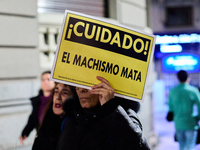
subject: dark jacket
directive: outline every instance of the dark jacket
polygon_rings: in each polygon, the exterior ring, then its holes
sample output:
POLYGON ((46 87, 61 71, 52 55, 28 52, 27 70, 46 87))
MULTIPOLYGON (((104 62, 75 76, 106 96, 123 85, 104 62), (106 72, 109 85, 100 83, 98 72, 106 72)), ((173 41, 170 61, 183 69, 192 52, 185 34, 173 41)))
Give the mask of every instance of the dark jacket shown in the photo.
POLYGON ((61 133, 61 126, 63 119, 64 118, 60 118, 60 116, 54 114, 52 108, 48 110, 45 116, 42 124, 36 136, 35 140, 33 144, 32 150, 56 150, 56 148, 60 133, 61 133))
POLYGON ((29 117, 28 121, 22 132, 21 136, 25 136, 23 135, 29 136, 30 132, 34 129, 36 129, 37 130, 39 125, 38 114, 40 103, 41 103, 40 96, 44 94, 43 93, 41 90, 38 95, 38 96, 30 98, 32 106, 32 112, 29 117))
POLYGON ((57 150, 119 150, 149 150, 149 147, 142 133, 142 126, 137 116, 135 111, 139 111, 139 103, 132 101, 119 98, 116 97, 106 103, 102 106, 98 106, 91 110, 81 108, 80 105, 76 99, 67 100, 64 105, 64 109, 66 113, 67 117, 67 123, 65 123, 65 127, 58 143, 57 150))

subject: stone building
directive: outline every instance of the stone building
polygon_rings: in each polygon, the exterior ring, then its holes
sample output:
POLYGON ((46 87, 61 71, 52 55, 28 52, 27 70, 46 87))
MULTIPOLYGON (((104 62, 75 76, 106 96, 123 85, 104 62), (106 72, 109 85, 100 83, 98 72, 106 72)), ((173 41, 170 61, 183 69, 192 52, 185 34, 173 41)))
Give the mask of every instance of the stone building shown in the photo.
MULTIPOLYGON (((64 15, 64 10, 67 9, 99 17, 106 17, 106 19, 126 25, 145 32, 152 33, 152 31, 148 26, 148 3, 144 0, 136 1, 138 0, 86 0, 66 1, 62 0, 58 1, 54 0, 17 0, 0 1, 0 20, 1 24, 0 31, 1 38, 0 43, 0 119, 0 150, 12 149, 29 146, 32 144, 36 131, 32 132, 23 146, 19 142, 19 136, 25 124, 32 109, 30 103, 29 98, 37 94, 40 87, 40 75, 42 71, 49 70, 51 69, 53 62, 57 44, 57 38, 59 34, 64 15)), ((152 63, 150 71, 150 75, 144 101, 139 115, 144 127, 144 133, 152 147, 156 142, 155 137, 153 121, 153 108, 152 87, 156 78, 156 74, 152 63)))

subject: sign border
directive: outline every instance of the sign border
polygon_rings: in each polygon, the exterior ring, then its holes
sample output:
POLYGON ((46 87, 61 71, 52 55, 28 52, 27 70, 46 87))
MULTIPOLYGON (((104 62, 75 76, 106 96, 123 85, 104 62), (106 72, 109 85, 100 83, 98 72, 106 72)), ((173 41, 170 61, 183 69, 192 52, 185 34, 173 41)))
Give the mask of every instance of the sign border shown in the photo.
POLYGON ((146 33, 145 33, 142 31, 135 29, 132 28, 121 24, 117 22, 115 24, 112 22, 108 20, 99 18, 92 16, 77 12, 68 10, 65 10, 65 12, 63 20, 62 25, 59 36, 56 50, 56 54, 55 55, 53 64, 50 77, 50 80, 61 83, 66 84, 73 86, 77 86, 82 88, 91 89, 91 88, 92 87, 70 82, 69 81, 65 81, 53 78, 54 73, 55 69, 56 61, 58 56, 58 52, 60 48, 60 46, 64 32, 64 29, 67 18, 68 13, 81 16, 84 17, 89 18, 106 23, 119 27, 124 28, 130 30, 131 30, 140 34, 144 34, 153 38, 153 42, 151 46, 151 51, 148 65, 147 66, 147 71, 146 78, 144 84, 143 92, 141 98, 141 99, 128 96, 122 95, 123 94, 114 93, 114 96, 117 96, 123 98, 140 102, 144 103, 144 97, 146 92, 147 82, 149 80, 149 76, 150 68, 152 64, 153 55, 155 46, 156 36, 152 34, 146 33))

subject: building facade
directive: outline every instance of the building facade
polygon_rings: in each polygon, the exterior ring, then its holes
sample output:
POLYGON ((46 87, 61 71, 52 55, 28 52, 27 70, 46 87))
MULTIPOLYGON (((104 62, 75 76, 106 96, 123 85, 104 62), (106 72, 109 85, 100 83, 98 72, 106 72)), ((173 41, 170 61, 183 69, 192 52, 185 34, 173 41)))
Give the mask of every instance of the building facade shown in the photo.
MULTIPOLYGON (((148 26, 148 3, 144 0, 136 1, 138 0, 92 0, 62 1, 51 0, 47 1, 43 0, 22 0, 18 1, 10 0, 0 2, 0 21, 2 26, 0 28, 1 39, 0 44, 0 62, 1 60, 0 67, 0 108, 0 149, 15 149, 19 147, 28 146, 32 144, 36 131, 32 132, 23 146, 19 142, 19 137, 24 126, 32 109, 30 103, 29 98, 36 95, 40 87, 40 73, 46 70, 51 70, 57 45, 57 39, 59 35, 64 15, 64 10, 67 9, 99 17, 105 17, 111 21, 120 23, 138 30, 152 33, 152 30, 148 26)), ((153 84, 156 79, 156 75, 153 63, 151 65, 148 83, 144 101, 141 105, 142 105, 139 115, 140 118, 144 127, 144 133, 152 147, 155 143, 155 135, 153 121, 153 103, 152 88, 153 84)))
POLYGON ((27 119, 27 112, 31 111, 30 103, 28 99, 29 97, 34 95, 37 93, 39 74, 39 60, 38 37, 37 0, 28 0, 30 1, 22 0, 18 1, 12 0, 8 0, 6 1, 1 1, 0 4, 0 38, 1 36, 0 45, 0 110, 0 149, 4 150, 10 147, 14 147, 18 145, 19 138, 22 127, 27 119))
POLYGON ((163 85, 165 88, 164 97, 166 97, 162 100, 163 104, 168 102, 168 95, 169 89, 173 87, 179 83, 176 76, 176 72, 181 69, 188 71, 190 75, 191 80, 191 84, 197 87, 200 87, 200 78, 199 74, 200 70, 199 66, 200 44, 200 9, 199 11, 200 4, 200 0, 152 0, 149 2, 150 8, 149 6, 150 23, 149 25, 153 31, 154 34, 157 35, 157 41, 155 49, 155 65, 156 71, 158 75, 158 79, 162 81, 163 85))

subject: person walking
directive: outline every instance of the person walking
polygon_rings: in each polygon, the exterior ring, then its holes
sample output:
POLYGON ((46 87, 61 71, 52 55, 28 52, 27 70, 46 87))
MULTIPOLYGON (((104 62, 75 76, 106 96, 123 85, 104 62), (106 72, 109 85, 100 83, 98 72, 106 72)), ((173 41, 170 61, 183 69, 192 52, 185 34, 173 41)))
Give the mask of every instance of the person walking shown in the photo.
POLYGON ((195 150, 195 146, 196 142, 198 125, 198 121, 200 118, 200 97, 198 89, 195 87, 190 85, 189 82, 190 80, 186 71, 182 70, 177 73, 177 77, 180 83, 169 91, 169 100, 168 104, 169 108, 169 112, 173 112, 173 120, 175 124, 176 136, 177 140, 179 144, 180 150, 195 150), (198 108, 198 115, 196 116, 193 115, 193 107, 195 104, 198 108))
POLYGON ((54 81, 50 81, 50 76, 51 72, 50 71, 46 71, 42 73, 41 78, 41 88, 38 95, 35 97, 30 98, 32 106, 32 112, 29 117, 28 121, 23 130, 21 134, 20 139, 21 144, 24 144, 24 140, 28 137, 32 130, 35 129, 37 130, 39 126, 42 122, 44 116, 43 115, 43 111, 46 106, 48 103, 52 94, 52 91, 55 85, 54 81))

